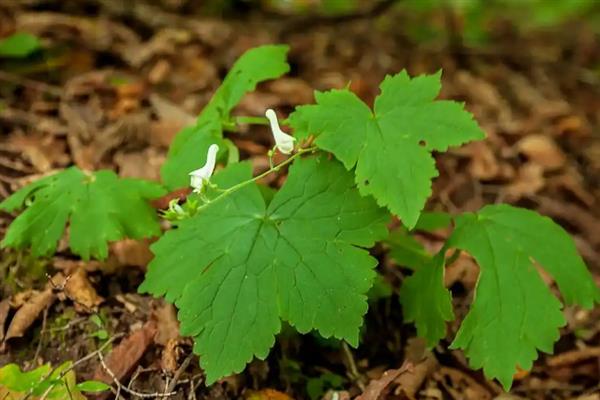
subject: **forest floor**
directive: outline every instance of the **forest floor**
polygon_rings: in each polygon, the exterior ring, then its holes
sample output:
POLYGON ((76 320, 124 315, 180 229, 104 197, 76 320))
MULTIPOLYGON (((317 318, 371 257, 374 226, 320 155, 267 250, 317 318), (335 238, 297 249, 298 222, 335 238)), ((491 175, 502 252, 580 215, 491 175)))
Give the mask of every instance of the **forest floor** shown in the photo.
MULTIPOLYGON (((341 88, 347 85, 367 102, 372 102, 384 75, 406 69, 412 74, 431 73, 443 68, 443 97, 464 101, 488 135, 486 139, 436 157, 439 174, 427 209, 455 212, 476 210, 488 203, 507 202, 534 209, 555 219, 571 233, 596 280, 600 285, 600 74, 600 39, 584 24, 574 23, 541 32, 520 32, 507 22, 499 23, 495 37, 482 48, 466 47, 451 31, 446 39, 419 44, 401 29, 410 19, 393 9, 347 18, 307 18, 257 10, 223 19, 201 17, 177 9, 177 2, 138 2, 130 8, 114 0, 0 2, 0 38, 16 29, 37 34, 47 50, 31 59, 0 62, 0 199, 38 177, 74 164, 85 170, 113 169, 121 176, 159 179, 159 170, 174 134, 192 121, 209 99, 234 60, 247 49, 265 43, 288 43, 292 70, 285 78, 260 85, 255 93, 246 96, 235 112, 240 115, 263 115, 265 108, 276 108, 285 115, 297 104, 313 102, 313 89, 341 88)), ((567 321, 553 355, 541 354, 532 371, 519 373, 510 394, 469 368, 462 352, 446 349, 458 326, 451 324, 447 339, 429 353, 415 336, 414 326, 404 323, 396 293, 404 273, 381 250, 379 270, 395 292, 373 304, 366 318, 366 331, 361 346, 355 350, 310 335, 282 334, 267 360, 254 362, 243 372, 206 387, 189 339, 180 337, 174 307, 136 292, 150 257, 148 243, 126 240, 112 244, 109 260, 84 262, 70 254, 64 243, 55 257, 38 261, 21 252, 0 251, 0 366, 13 361, 28 369, 47 362, 77 361, 97 350, 109 337, 121 336, 107 347, 108 366, 124 386, 122 397, 135 398, 129 392, 164 393, 175 390, 174 399, 209 399, 232 398, 267 399, 310 398, 353 399, 371 383, 363 399, 389 398, 402 399, 600 399, 600 310, 565 309, 567 321), (396 370, 410 357, 426 360, 404 374, 396 370), (19 312, 19 326, 11 326, 19 312)), ((453 290, 456 315, 464 317, 479 271, 469 256, 462 256, 446 273, 446 284, 453 290)), ((229 136, 258 171, 268 165, 266 154, 270 146, 270 132, 263 126, 229 136)), ((96 357, 76 365, 77 378, 112 380, 96 357)), ((447 231, 419 237, 430 248, 440 247, 447 231)), ((13 217, 0 213, 0 237, 13 217)))

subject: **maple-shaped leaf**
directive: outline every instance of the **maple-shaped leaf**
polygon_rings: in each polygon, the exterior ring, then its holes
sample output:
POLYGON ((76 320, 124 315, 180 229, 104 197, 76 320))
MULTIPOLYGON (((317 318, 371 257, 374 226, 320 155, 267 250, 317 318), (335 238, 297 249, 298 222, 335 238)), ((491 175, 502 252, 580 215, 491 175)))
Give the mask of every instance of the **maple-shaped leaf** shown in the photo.
POLYGON ((237 60, 208 104, 203 110, 194 126, 187 127, 178 133, 170 147, 167 160, 161 169, 161 177, 165 185, 172 190, 188 185, 189 179, 188 173, 204 165, 208 148, 212 144, 218 144, 222 155, 226 149, 223 139, 223 124, 229 120, 231 110, 238 104, 244 94, 255 89, 256 85, 263 81, 276 78, 289 71, 289 66, 286 61, 288 45, 265 45, 248 50, 237 60))
POLYGON ((391 212, 399 216, 407 227, 413 228, 425 203, 431 192, 431 179, 438 175, 431 151, 445 151, 448 147, 483 138, 485 135, 461 103, 435 99, 441 89, 440 74, 420 76, 412 79, 403 71, 396 75, 386 77, 380 86, 381 94, 375 99, 374 112, 354 94, 346 89, 315 93, 317 105, 299 106, 290 117, 290 124, 295 130, 295 136, 301 139, 312 133, 316 136, 315 144, 325 150, 332 152, 349 169, 356 166, 355 177, 360 192, 364 195, 373 195, 380 205, 388 207, 391 212))
POLYGON ((115 241, 126 237, 139 238, 160 235, 160 228, 156 212, 147 201, 165 194, 164 189, 156 183, 137 179, 120 179, 111 171, 104 170, 88 174, 73 166, 61 172, 41 179, 21 189, 0 203, 0 209, 11 212, 25 207, 24 211, 13 221, 1 243, 2 247, 11 247, 16 248, 31 247, 33 256, 43 256, 53 254, 69 220, 69 245, 72 251, 85 259, 92 257, 102 259, 108 255, 108 241, 115 241))
MULTIPOLYGON (((182 334, 195 337, 195 350, 206 373, 208 383, 242 369, 255 356, 264 360, 274 342, 274 335, 280 331, 282 319, 304 333, 316 328, 323 337, 335 336, 356 345, 363 316, 367 309, 367 293, 372 283, 376 261, 365 249, 386 236, 389 215, 370 198, 361 197, 354 185, 353 177, 337 161, 314 157, 296 160, 290 168, 287 181, 267 206, 257 185, 252 182, 226 196, 216 198, 196 215, 180 222, 177 229, 168 232, 151 247, 155 256, 140 290, 158 296, 163 295, 178 306, 182 334)), ((231 164, 211 180, 223 189, 251 178, 251 169, 248 163, 231 164)))
POLYGON ((472 367, 483 368, 486 376, 499 379, 505 388, 509 388, 518 366, 526 370, 531 368, 539 350, 549 353, 553 351, 553 344, 559 337, 559 328, 565 324, 560 302, 545 284, 536 268, 538 264, 553 277, 566 303, 575 304, 590 308, 600 299, 600 292, 578 253, 571 237, 558 225, 551 220, 532 211, 504 205, 485 206, 478 214, 466 213, 456 218, 456 228, 447 243, 447 247, 454 247, 468 252, 474 257, 481 269, 472 305, 451 347, 464 349, 472 367))

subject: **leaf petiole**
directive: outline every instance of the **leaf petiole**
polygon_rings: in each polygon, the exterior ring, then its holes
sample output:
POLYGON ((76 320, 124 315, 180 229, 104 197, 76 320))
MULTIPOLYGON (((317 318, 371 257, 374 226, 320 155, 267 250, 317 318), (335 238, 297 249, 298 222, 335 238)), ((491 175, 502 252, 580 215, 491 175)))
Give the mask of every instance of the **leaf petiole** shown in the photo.
POLYGON ((278 164, 270 167, 268 170, 248 180, 239 183, 229 188, 222 190, 222 192, 208 203, 206 203, 197 208, 196 212, 200 211, 204 208, 233 193, 249 184, 257 181, 265 177, 274 172, 278 172, 281 168, 295 160, 297 158, 304 154, 313 152, 319 149, 316 147, 309 147, 307 148, 301 148, 294 154, 290 157, 278 164))

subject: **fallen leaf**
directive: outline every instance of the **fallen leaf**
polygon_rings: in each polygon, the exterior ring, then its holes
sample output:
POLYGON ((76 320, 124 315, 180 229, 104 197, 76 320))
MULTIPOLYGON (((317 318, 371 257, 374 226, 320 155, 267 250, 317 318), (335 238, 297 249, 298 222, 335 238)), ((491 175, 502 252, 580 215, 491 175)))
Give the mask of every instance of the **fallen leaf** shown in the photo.
POLYGON ((591 359, 596 359, 600 358, 600 347, 586 347, 584 348, 570 351, 553 356, 549 357, 545 363, 550 367, 561 367, 568 366, 584 361, 591 359))
POLYGON ((63 258, 55 257, 52 264, 54 268, 59 271, 65 276, 69 275, 75 271, 79 269, 83 269, 88 272, 98 271, 103 270, 103 263, 99 261, 95 260, 84 261, 82 260, 75 260, 63 258))
POLYGON ((161 355, 160 365, 162 370, 170 374, 174 374, 178 368, 178 362, 177 364, 179 343, 178 339, 170 339, 164 346, 161 355))
POLYGON ((24 304, 17 310, 7 330, 4 341, 6 341, 12 338, 22 337, 31 325, 38 317, 42 311, 52 305, 56 298, 53 292, 52 288, 48 288, 43 291, 35 294, 24 304))
POLYGON ((466 289, 471 290, 475 288, 479 275, 479 268, 477 264, 470 255, 463 252, 461 252, 456 260, 451 264, 447 266, 444 277, 446 287, 450 287, 459 281, 466 289))
POLYGON ((42 135, 36 134, 26 135, 22 133, 17 133, 10 136, 6 144, 6 149, 22 153, 24 157, 28 159, 38 172, 47 173, 55 167, 66 165, 69 161, 66 151, 66 144, 62 141, 57 141, 53 135, 42 135))
POLYGON ((539 134, 529 135, 517 142, 516 147, 519 152, 527 157, 529 161, 539 165, 544 170, 556 170, 562 168, 566 163, 567 159, 564 153, 550 136, 539 134))
POLYGON ((259 391, 250 391, 246 396, 246 400, 293 400, 293 398, 286 394, 282 392, 278 391, 274 389, 263 389, 259 391))
POLYGON ((380 399, 380 396, 382 396, 390 384, 393 382, 401 375, 412 369, 412 363, 405 362, 401 367, 397 369, 393 369, 385 371, 381 377, 370 382, 362 394, 355 398, 355 400, 375 400, 380 399))
POLYGON ((176 122, 182 126, 193 125, 196 123, 196 117, 193 115, 187 112, 182 108, 176 104, 156 94, 151 94, 149 98, 150 102, 154 109, 160 121, 163 120, 176 122))
POLYGON ((10 298, 10 306, 13 308, 19 308, 29 301, 30 298, 39 293, 39 291, 31 289, 27 289, 27 290, 17 293, 10 298))
POLYGON ((499 175, 500 169, 499 164, 493 152, 490 148, 489 145, 483 142, 475 142, 469 144, 463 149, 470 154, 471 162, 470 160, 469 169, 470 175, 480 180, 489 180, 495 178, 499 175))
POLYGON ((172 68, 171 64, 165 59, 159 59, 153 66, 150 70, 147 75, 148 81, 153 84, 158 84, 163 82, 167 77, 170 72, 171 72, 172 68))
POLYGON ((507 200, 514 202, 526 196, 531 196, 539 192, 545 185, 545 180, 543 174, 543 168, 535 163, 529 162, 523 165, 522 165, 518 172, 517 177, 512 182, 502 189, 502 191, 506 197, 507 200))
POLYGON ((118 151, 115 155, 113 159, 118 167, 120 177, 137 178, 158 181, 160 180, 160 168, 166 159, 164 152, 161 151, 153 147, 149 147, 141 151, 131 152, 118 151))
POLYGON ((453 399, 460 400, 492 400, 492 394, 484 387, 477 382, 474 378, 459 370, 443 366, 433 373, 434 379, 450 394, 453 399))
POLYGON ((166 303, 163 305, 156 308, 153 314, 157 325, 157 333, 155 339, 155 343, 165 346, 170 340, 177 339, 180 337, 179 332, 179 322, 178 322, 175 308, 172 304, 166 303))
POLYGON ((10 303, 9 299, 5 299, 1 301, 0 302, 0 343, 3 341, 5 332, 4 328, 7 317, 10 310, 10 303))
POLYGON ((124 239, 115 242, 110 245, 110 255, 108 264, 118 266, 133 266, 142 268, 146 267, 153 257, 153 255, 149 248, 150 241, 146 240, 124 239))
POLYGON ((427 349, 425 341, 419 338, 412 338, 408 340, 406 348, 406 359, 413 364, 412 368, 404 373, 399 375, 394 381, 398 386, 395 392, 396 395, 400 395, 409 399, 413 400, 426 379, 438 368, 438 363, 432 352, 427 349))
MULTIPOLYGON (((140 329, 136 330, 114 347, 105 359, 105 363, 108 368, 119 381, 129 375, 138 364, 141 358, 149 346, 153 341, 154 336, 156 333, 156 326, 154 322, 148 322, 140 329)), ((109 384, 114 383, 111 377, 100 364, 96 369, 93 379, 109 384)))
POLYGON ((548 181, 548 187, 554 187, 558 189, 562 189, 574 196, 586 206, 591 208, 595 202, 595 196, 584 188, 584 179, 575 168, 568 168, 562 175, 554 176, 548 181))
POLYGON ((76 311, 81 312, 91 312, 97 309, 97 307, 105 300, 100 296, 99 296, 87 277, 87 272, 83 268, 79 269, 76 269, 69 277, 65 284, 65 294, 74 302, 76 311))
POLYGON ((351 398, 350 393, 347 391, 341 390, 343 391, 337 391, 329 390, 325 395, 322 400, 350 400, 351 398))
POLYGON ((283 77, 276 80, 270 81, 266 83, 267 89, 280 97, 279 103, 288 105, 292 105, 312 103, 314 98, 313 89, 306 81, 298 78, 283 77))
POLYGON ((149 98, 150 102, 153 107, 154 111, 158 118, 158 121, 152 121, 150 126, 149 139, 150 143, 156 146, 163 147, 168 147, 178 132, 184 127, 194 125, 196 121, 196 117, 188 112, 178 105, 156 94, 152 94, 149 98))

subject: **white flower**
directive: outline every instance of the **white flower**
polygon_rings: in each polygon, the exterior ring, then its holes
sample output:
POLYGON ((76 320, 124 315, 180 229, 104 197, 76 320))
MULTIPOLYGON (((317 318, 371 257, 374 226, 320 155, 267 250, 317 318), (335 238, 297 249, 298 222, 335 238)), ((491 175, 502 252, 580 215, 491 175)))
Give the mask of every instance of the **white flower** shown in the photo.
POLYGON ((266 118, 269 120, 271 129, 275 140, 275 146, 281 153, 285 154, 289 154, 293 151, 295 138, 289 135, 282 131, 278 123, 277 117, 275 113, 272 109, 268 109, 265 114, 266 118))
POLYGON ((215 168, 216 160, 216 156, 219 149, 218 145, 212 144, 209 148, 207 154, 207 159, 205 165, 201 168, 193 171, 189 173, 190 177, 190 186, 194 188, 193 192, 200 193, 204 184, 209 180, 215 168))

